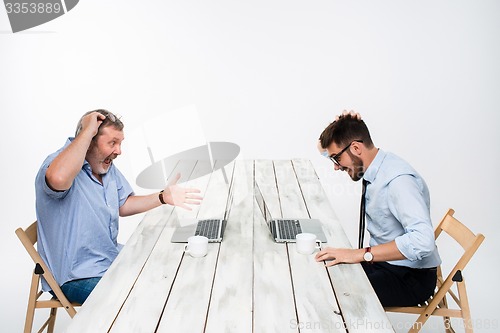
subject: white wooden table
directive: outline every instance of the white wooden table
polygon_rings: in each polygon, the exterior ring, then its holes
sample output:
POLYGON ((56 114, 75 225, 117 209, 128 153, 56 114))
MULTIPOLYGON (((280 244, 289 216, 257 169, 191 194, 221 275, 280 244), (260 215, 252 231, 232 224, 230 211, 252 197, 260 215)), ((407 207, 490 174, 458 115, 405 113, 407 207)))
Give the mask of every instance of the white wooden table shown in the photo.
POLYGON ((266 225, 253 196, 254 179, 258 181, 273 217, 290 217, 317 218, 321 220, 330 246, 345 247, 351 246, 327 199, 326 195, 310 162, 301 160, 278 160, 234 161, 225 166, 225 172, 217 171, 212 174, 196 178, 197 168, 206 168, 201 163, 187 162, 193 164, 192 180, 187 186, 199 187, 205 196, 202 204, 191 211, 163 206, 149 212, 138 226, 113 264, 69 325, 66 332, 190 332, 257 332, 395 332, 360 265, 339 265, 328 269, 314 260, 314 255, 303 255, 296 252, 294 244, 279 244, 272 241, 266 225), (183 252, 184 244, 171 243, 170 238, 181 217, 223 218, 230 189, 233 197, 222 243, 210 244, 207 256, 203 258, 193 258, 183 252))

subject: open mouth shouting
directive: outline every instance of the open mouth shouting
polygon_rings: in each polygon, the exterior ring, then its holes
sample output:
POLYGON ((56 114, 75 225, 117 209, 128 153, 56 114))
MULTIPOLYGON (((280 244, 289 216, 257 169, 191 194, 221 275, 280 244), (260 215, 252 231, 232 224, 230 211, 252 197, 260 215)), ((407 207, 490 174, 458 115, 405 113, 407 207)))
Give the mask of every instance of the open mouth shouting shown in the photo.
POLYGON ((101 162, 104 166, 105 168, 109 168, 113 162, 113 161, 117 156, 116 154, 112 154, 107 157, 101 162))
POLYGON ((107 158, 102 162, 104 165, 109 167, 111 164, 113 159, 109 157, 107 158))

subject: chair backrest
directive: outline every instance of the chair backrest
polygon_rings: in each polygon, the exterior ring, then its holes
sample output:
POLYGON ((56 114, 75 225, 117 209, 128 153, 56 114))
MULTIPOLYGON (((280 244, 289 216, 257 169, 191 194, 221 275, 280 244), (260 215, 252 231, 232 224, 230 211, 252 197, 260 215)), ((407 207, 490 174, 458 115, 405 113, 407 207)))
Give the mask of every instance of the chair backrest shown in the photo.
POLYGON ((60 288, 47 265, 45 263, 38 252, 35 247, 37 240, 37 221, 35 221, 25 230, 18 228, 15 232, 35 264, 35 274, 41 275, 47 282, 57 298, 72 317, 77 313, 73 306, 68 300, 60 288))
POLYGON ((453 218, 454 210, 450 208, 435 230, 435 239, 437 240, 442 231, 446 232, 451 237, 465 250, 463 254, 456 264, 452 272, 455 272, 459 270, 463 270, 485 238, 481 233, 475 234, 467 227, 454 217, 453 218))

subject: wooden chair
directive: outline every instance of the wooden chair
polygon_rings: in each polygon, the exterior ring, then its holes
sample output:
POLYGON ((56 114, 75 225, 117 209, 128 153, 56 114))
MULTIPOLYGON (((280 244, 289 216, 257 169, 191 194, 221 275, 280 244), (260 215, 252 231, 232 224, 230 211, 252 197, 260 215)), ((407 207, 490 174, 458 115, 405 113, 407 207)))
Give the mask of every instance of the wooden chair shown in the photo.
POLYGON ((35 248, 35 244, 37 241, 37 222, 35 221, 25 230, 18 228, 15 232, 34 262, 35 266, 32 277, 31 288, 30 288, 24 333, 31 333, 36 309, 43 308, 50 308, 49 316, 38 332, 42 332, 46 327, 48 333, 53 333, 57 309, 63 307, 72 318, 76 313, 75 306, 79 306, 79 304, 69 302, 65 296, 48 268, 35 248), (39 300, 40 296, 44 293, 41 289, 40 280, 42 276, 47 282, 56 296, 48 300, 39 300))
POLYGON ((443 317, 445 329, 447 333, 453 333, 455 332, 451 325, 450 317, 458 318, 462 318, 464 322, 465 333, 473 333, 472 323, 465 282, 462 272, 467 264, 483 241, 485 237, 481 234, 475 234, 453 216, 454 210, 450 208, 435 230, 435 239, 437 240, 439 236, 443 231, 449 235, 463 248, 464 252, 446 278, 447 279, 443 279, 441 266, 438 267, 437 273, 438 279, 435 294, 423 305, 408 307, 385 307, 386 312, 394 312, 420 314, 408 333, 419 332, 422 327, 430 316, 439 316, 443 317), (452 309, 448 307, 447 294, 451 297, 459 309, 452 309), (451 288, 455 282, 458 295, 458 297, 451 288))

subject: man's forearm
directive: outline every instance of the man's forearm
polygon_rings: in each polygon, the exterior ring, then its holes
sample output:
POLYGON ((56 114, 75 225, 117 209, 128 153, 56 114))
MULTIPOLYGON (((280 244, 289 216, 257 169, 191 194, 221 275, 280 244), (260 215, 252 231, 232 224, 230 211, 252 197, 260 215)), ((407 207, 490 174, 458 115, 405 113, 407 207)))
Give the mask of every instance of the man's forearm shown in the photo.
POLYGON ((148 195, 135 195, 129 196, 124 204, 120 207, 119 214, 122 217, 128 216, 136 214, 145 212, 161 205, 161 203, 159 200, 159 193, 155 193, 148 195))
POLYGON ((375 261, 386 261, 401 260, 406 259, 402 253, 398 249, 395 240, 385 244, 381 244, 370 248, 374 258, 375 261))

